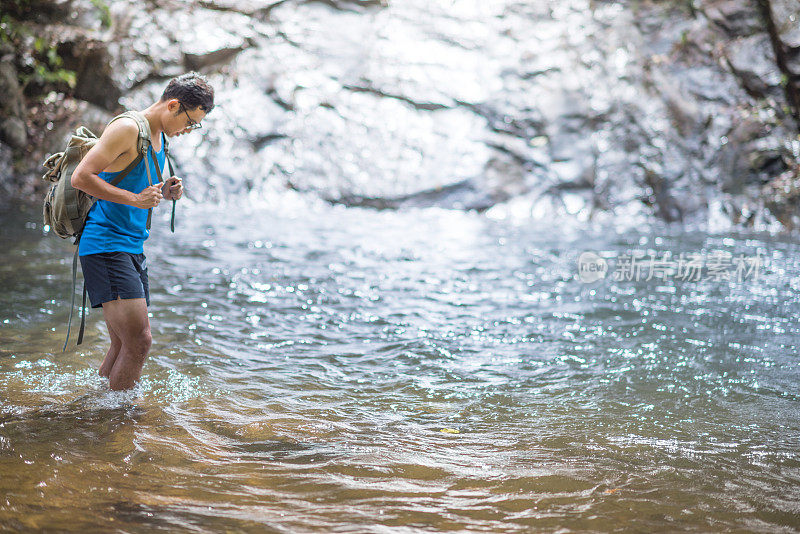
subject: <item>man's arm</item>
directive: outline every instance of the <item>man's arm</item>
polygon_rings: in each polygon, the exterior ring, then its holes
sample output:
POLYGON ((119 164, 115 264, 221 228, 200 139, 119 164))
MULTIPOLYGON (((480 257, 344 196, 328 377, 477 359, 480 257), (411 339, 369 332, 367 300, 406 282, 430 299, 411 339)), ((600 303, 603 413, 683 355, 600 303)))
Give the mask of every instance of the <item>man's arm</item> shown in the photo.
POLYGON ((71 177, 71 185, 96 198, 145 209, 157 206, 162 198, 161 188, 162 184, 154 184, 137 194, 112 185, 98 176, 120 156, 136 145, 138 134, 138 127, 134 122, 123 119, 111 123, 106 129, 98 141, 81 161, 71 177))

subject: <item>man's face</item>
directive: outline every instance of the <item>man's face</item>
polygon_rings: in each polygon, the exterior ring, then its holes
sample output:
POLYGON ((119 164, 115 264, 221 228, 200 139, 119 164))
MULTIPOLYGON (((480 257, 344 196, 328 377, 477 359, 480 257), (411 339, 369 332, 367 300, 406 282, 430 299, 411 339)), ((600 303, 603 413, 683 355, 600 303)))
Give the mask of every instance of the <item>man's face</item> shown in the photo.
POLYGON ((199 108, 192 109, 188 109, 176 99, 169 102, 168 108, 171 113, 169 120, 164 124, 164 131, 167 136, 174 137, 188 133, 197 128, 205 116, 207 114, 199 108))

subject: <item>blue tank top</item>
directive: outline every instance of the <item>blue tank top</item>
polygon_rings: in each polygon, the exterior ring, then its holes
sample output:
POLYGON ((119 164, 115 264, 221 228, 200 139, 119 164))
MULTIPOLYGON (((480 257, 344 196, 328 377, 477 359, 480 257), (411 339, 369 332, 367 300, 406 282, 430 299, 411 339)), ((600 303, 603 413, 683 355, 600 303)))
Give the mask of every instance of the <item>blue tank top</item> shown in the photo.
MULTIPOLYGON (((150 236, 146 226, 148 210, 104 200, 97 200, 89 211, 79 244, 79 256, 109 252, 124 252, 139 254, 143 253, 143 243, 150 236)), ((162 133, 162 149, 156 154, 152 148, 148 147, 148 157, 140 162, 116 187, 130 191, 137 194, 149 186, 145 164, 149 164, 153 183, 159 182, 153 158, 154 153, 162 170, 165 162, 164 145, 164 134, 162 133)), ((101 172, 98 176, 109 183, 122 171, 118 172, 101 172)))

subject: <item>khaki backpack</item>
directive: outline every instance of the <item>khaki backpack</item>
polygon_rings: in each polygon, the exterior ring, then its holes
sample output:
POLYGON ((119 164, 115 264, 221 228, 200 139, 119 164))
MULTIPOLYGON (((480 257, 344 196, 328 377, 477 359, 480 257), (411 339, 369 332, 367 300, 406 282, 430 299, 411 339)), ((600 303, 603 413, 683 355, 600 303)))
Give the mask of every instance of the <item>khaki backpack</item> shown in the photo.
MULTIPOLYGON (((48 170, 43 176, 44 180, 53 182, 45 197, 43 208, 44 225, 64 240, 74 236, 76 248, 73 259, 73 278, 72 299, 68 324, 67 338, 62 351, 66 350, 70 332, 72 315, 74 307, 78 257, 78 245, 88 214, 96 199, 71 185, 71 177, 80 162, 99 140, 88 128, 81 126, 72 135, 64 151, 50 155, 42 165, 48 170)), ((139 111, 128 111, 112 119, 109 123, 123 117, 133 118, 139 127, 139 134, 137 142, 138 157, 109 183, 116 186, 148 155, 151 144, 151 131, 147 120, 139 111)), ((86 289, 84 283, 83 298, 81 310, 81 323, 77 345, 82 343, 85 325, 86 289)), ((174 174, 166 138, 164 138, 164 146, 166 161, 169 166, 169 177, 174 174)), ((157 159, 153 157, 159 183, 163 181, 161 171, 157 159)), ((174 233, 175 201, 173 201, 170 228, 174 233)), ((145 164, 149 186, 153 184, 149 164, 145 164)), ((146 226, 149 231, 151 225, 152 209, 149 209, 146 226)))

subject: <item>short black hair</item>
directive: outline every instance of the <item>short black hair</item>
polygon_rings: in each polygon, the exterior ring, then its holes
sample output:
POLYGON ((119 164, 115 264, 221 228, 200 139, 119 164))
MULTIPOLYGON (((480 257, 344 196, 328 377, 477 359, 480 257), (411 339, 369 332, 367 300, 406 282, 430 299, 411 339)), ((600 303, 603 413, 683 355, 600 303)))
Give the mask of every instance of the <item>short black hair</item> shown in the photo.
POLYGON ((161 97, 161 101, 177 99, 189 110, 199 108, 208 113, 214 108, 214 90, 203 75, 193 71, 174 78, 169 82, 161 97))

